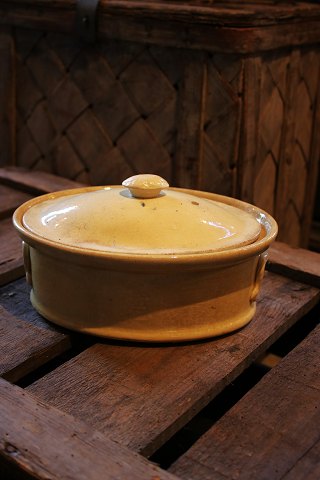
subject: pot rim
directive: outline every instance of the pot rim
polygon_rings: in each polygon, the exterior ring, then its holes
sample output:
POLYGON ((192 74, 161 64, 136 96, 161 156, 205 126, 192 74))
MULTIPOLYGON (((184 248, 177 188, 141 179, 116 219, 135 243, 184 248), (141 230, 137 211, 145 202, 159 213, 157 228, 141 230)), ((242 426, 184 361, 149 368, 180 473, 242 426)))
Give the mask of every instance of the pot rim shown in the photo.
MULTIPOLYGON (((251 256, 258 254, 266 250, 275 238, 278 231, 277 223, 271 215, 256 206, 234 198, 213 193, 189 189, 169 187, 173 190, 224 203, 241 209, 253 215, 261 225, 264 234, 251 244, 219 251, 204 251, 185 253, 124 253, 108 251, 102 251, 59 243, 31 232, 23 223, 23 216, 28 209, 47 200, 52 200, 63 196, 74 195, 81 193, 97 191, 107 187, 105 186, 91 186, 54 192, 36 197, 24 203, 14 212, 13 223, 21 238, 32 247, 48 250, 52 254, 56 253, 78 260, 83 263, 80 259, 95 263, 122 264, 132 264, 136 266, 169 265, 203 265, 211 263, 218 264, 240 262, 251 256)), ((111 184, 111 188, 120 187, 111 184)))

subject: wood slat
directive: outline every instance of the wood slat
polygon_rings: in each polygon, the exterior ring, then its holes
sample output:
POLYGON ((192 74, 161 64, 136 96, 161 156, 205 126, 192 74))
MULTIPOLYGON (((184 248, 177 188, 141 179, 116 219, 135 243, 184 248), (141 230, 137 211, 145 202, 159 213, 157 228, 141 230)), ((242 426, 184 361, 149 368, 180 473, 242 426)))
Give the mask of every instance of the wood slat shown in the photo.
POLYGON ((0 221, 0 286, 24 275, 24 271, 21 241, 12 224, 11 218, 9 218, 0 221))
POLYGON ((7 217, 11 216, 16 208, 26 201, 33 197, 29 194, 17 190, 0 184, 0 220, 7 217))
POLYGON ((38 171, 32 171, 17 167, 9 167, 5 168, 0 168, 0 184, 4 184, 29 193, 37 195, 66 189, 82 187, 83 184, 76 182, 44 172, 38 171))
POLYGON ((319 456, 315 456, 319 450, 319 441, 320 419, 319 400, 320 378, 318 364, 320 349, 320 327, 318 327, 276 367, 267 375, 220 420, 182 457, 171 467, 171 471, 185 478, 196 480, 214 479, 221 480, 237 478, 246 479, 292 479, 302 478, 315 479, 319 478, 320 466, 319 456))
POLYGON ((148 455, 152 453, 189 420, 264 351, 292 325, 315 305, 319 298, 319 290, 273 274, 269 273, 265 277, 256 316, 248 326, 235 334, 205 342, 174 346, 150 346, 113 344, 97 344, 33 384, 27 388, 40 398, 57 407, 80 418, 122 444, 148 455))
MULTIPOLYGON (((300 246, 307 248, 310 237, 310 232, 315 209, 315 201, 317 201, 318 195, 317 190, 317 186, 319 171, 320 143, 319 140, 320 118, 320 95, 318 88, 314 106, 315 111, 312 128, 312 137, 310 147, 310 152, 308 170, 308 178, 307 182, 308 188, 306 189, 304 203, 304 210, 302 215, 301 240, 300 246)), ((319 85, 320 77, 320 68, 319 69, 315 73, 319 85)))
MULTIPOLYGON (((99 38, 112 38, 192 48, 203 48, 226 52, 252 53, 258 51, 295 45, 309 44, 319 42, 319 6, 302 3, 298 5, 283 4, 257 6, 252 4, 245 5, 235 2, 229 6, 225 4, 214 2, 209 5, 205 2, 168 2, 111 0, 113 1, 100 1, 98 33, 99 38)), ((74 32, 74 17, 75 13, 74 0, 66 0, 57 2, 31 1, 15 1, 1 0, 0 5, 0 23, 43 30, 74 32)))
POLYGON ((257 57, 244 59, 243 109, 244 113, 243 120, 244 124, 242 136, 240 140, 240 152, 239 165, 238 190, 239 198, 249 202, 253 202, 254 183, 253 172, 257 154, 259 134, 259 116, 261 85, 261 58, 257 57))
MULTIPOLYGON (((278 222, 279 230, 278 239, 285 241, 298 241, 300 233, 298 230, 295 234, 291 231, 295 226, 293 221, 291 228, 286 227, 285 222, 288 218, 286 211, 289 199, 288 194, 288 181, 291 187, 290 175, 293 152, 295 145, 295 140, 294 135, 296 118, 295 103, 296 93, 300 76, 299 67, 301 59, 301 52, 298 50, 292 50, 289 57, 289 61, 287 70, 286 93, 285 97, 287 100, 284 105, 284 117, 286 120, 282 126, 282 141, 280 147, 278 164, 277 179, 275 205, 274 214, 278 222)), ((302 183, 300 190, 304 188, 302 183)), ((294 181, 294 189, 295 187, 296 183, 294 181)))
POLYGON ((175 173, 174 184, 189 188, 197 188, 199 175, 198 169, 202 160, 203 152, 203 137, 202 133, 205 116, 204 107, 204 102, 206 91, 207 74, 204 60, 204 56, 201 52, 197 54, 184 52, 184 68, 183 77, 178 107, 178 120, 179 128, 177 134, 177 141, 175 165, 175 173))
POLYGON ((13 36, 10 28, 6 26, 0 26, 0 143, 1 147, 0 152, 0 164, 1 166, 15 163, 15 77, 15 53, 13 36))
POLYGON ((24 277, 4 285, 0 289, 0 305, 12 315, 19 320, 40 328, 53 331, 60 331, 65 332, 67 331, 54 325, 54 324, 47 321, 34 309, 30 301, 29 295, 30 293, 30 287, 27 285, 25 277, 24 277))
POLYGON ((203 134, 203 148, 202 155, 199 159, 200 166, 198 188, 199 190, 208 191, 224 195, 236 196, 236 168, 238 164, 240 128, 243 121, 241 114, 241 106, 242 100, 240 94, 243 89, 243 60, 232 57, 215 55, 206 59, 207 77, 206 93, 204 103, 205 117, 203 134))
POLYGON ((16 381, 66 350, 70 347, 70 340, 67 335, 60 333, 38 328, 28 323, 13 316, 0 305, 0 349, 1 353, 0 362, 0 376, 12 382, 16 381))
MULTIPOLYGON (((302 205, 304 201, 306 188, 311 186, 310 180, 307 184, 307 168, 306 161, 309 157, 309 146, 311 134, 310 130, 313 114, 313 100, 305 87, 303 67, 303 51, 296 50, 291 52, 287 76, 287 90, 285 108, 285 120, 283 131, 282 149, 277 176, 278 177, 276 189, 277 193, 275 215, 278 220, 279 228, 278 240, 297 246, 301 245, 301 219, 303 212, 302 205)), ((314 69, 317 70, 317 61, 313 61, 314 69)))
POLYGON ((319 460, 320 456, 320 440, 314 444, 314 446, 307 451, 295 464, 282 478, 285 480, 317 480, 320 476, 320 464, 319 460))
POLYGON ((67 480, 133 479, 142 480, 175 480, 175 476, 160 469, 138 455, 110 441, 100 433, 93 430, 85 424, 44 403, 21 389, 0 379, 0 460, 6 463, 6 471, 0 465, 0 473, 8 475, 13 474, 19 469, 19 478, 33 478, 67 480))
MULTIPOLYGON (((317 0, 304 0, 297 2, 284 1, 275 3, 269 0, 222 0, 209 4, 204 0, 199 1, 193 0, 187 2, 179 2, 172 0, 167 1, 133 0, 101 0, 101 13, 108 10, 108 5, 112 11, 118 8, 121 13, 131 15, 139 8, 141 16, 146 15, 163 16, 167 21, 169 16, 178 15, 181 21, 185 17, 191 21, 199 15, 201 21, 205 22, 210 16, 214 19, 225 20, 225 24, 233 24, 237 21, 247 26, 249 22, 254 24, 271 23, 319 16, 319 9, 316 5, 312 5, 312 1, 317 3, 317 0)), ((26 9, 26 17, 29 10, 29 16, 36 13, 45 20, 47 16, 55 11, 59 13, 67 13, 72 14, 74 10, 74 0, 57 0, 48 5, 46 1, 42 0, 1 0, 0 4, 4 7, 8 5, 18 9, 23 4, 26 9), (42 12, 37 11, 41 5, 42 12)))
POLYGON ((29 171, 25 169, 17 167, 5 167, 0 169, 0 286, 18 278, 24 275, 21 241, 12 224, 11 216, 16 208, 21 204, 36 195, 66 189, 81 187, 83 184, 78 183, 43 172, 37 171, 29 171))
POLYGON ((292 278, 297 280, 320 288, 320 257, 317 253, 303 249, 295 248, 280 242, 275 242, 269 249, 268 263, 267 267, 270 271, 291 277, 292 278))

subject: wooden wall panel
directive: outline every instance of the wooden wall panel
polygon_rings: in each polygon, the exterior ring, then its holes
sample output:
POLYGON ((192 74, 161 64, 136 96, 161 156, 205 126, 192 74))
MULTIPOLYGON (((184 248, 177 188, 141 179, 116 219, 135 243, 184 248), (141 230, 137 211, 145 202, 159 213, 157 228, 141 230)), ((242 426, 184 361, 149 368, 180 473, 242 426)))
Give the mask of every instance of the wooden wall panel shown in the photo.
POLYGON ((316 186, 315 181, 319 160, 320 141, 319 110, 319 72, 320 52, 314 49, 274 52, 244 60, 243 118, 241 132, 239 171, 237 177, 239 197, 253 203, 274 215, 279 225, 278 239, 293 245, 307 245, 308 235, 316 186))
POLYGON ((283 143, 283 153, 279 170, 277 186, 276 207, 275 214, 279 224, 279 240, 295 245, 306 245, 306 238, 305 231, 308 227, 306 220, 306 214, 310 225, 311 213, 315 190, 315 182, 313 178, 316 174, 319 157, 320 132, 319 127, 319 107, 318 103, 320 52, 313 50, 292 51, 288 70, 285 124, 283 143), (315 119, 317 119, 317 129, 315 119))
POLYGON ((236 179, 238 159, 241 112, 241 96, 243 85, 243 61, 236 56, 225 56, 216 54, 208 57, 207 62, 207 83, 205 103, 205 117, 203 135, 204 147, 201 162, 199 185, 200 189, 226 195, 236 195, 236 179))
POLYGON ((0 166, 15 163, 15 120, 16 116, 15 107, 15 68, 14 53, 15 47, 13 38, 9 27, 0 26, 0 146, 0 166))
POLYGON ((259 118, 259 126, 258 147, 257 156, 253 171, 254 177, 253 202, 273 215, 275 212, 276 193, 277 183, 277 177, 281 155, 281 148, 283 132, 283 127, 285 123, 286 85, 288 58, 289 57, 277 54, 273 54, 261 60, 261 74, 259 118))
POLYGON ((248 56, 184 49, 130 42, 110 40, 91 46, 85 46, 69 36, 59 33, 47 33, 17 28, 12 39, 9 33, 2 31, 1 61, 10 65, 17 78, 10 83, 8 101, 2 104, 2 119, 11 112, 12 117, 1 134, 6 142, 1 162, 6 163, 14 162, 31 170, 43 170, 88 184, 117 184, 130 175, 143 172, 161 174, 172 185, 200 189, 237 197, 257 205, 275 216, 279 224, 279 239, 294 245, 307 245, 320 151, 320 98, 319 91, 320 53, 316 47, 272 51, 248 56), (15 66, 12 51, 14 42, 16 46, 15 66), (16 109, 7 107, 13 104, 16 90, 16 109))
POLYGON ((20 73, 20 87, 16 94, 20 118, 18 132, 18 164, 33 169, 47 170, 59 175, 91 184, 116 184, 132 174, 144 172, 157 173, 171 180, 173 156, 175 150, 177 99, 181 81, 181 72, 174 60, 175 54, 168 49, 159 47, 141 47, 133 48, 131 44, 111 42, 95 48, 82 46, 80 50, 67 36, 52 34, 30 35, 19 29, 16 33, 18 49, 17 61, 20 73), (30 155, 24 155, 26 146, 30 155))
POLYGON ((179 97, 177 121, 177 141, 174 170, 174 184, 190 188, 197 188, 199 184, 200 165, 203 153, 203 146, 204 110, 207 79, 207 71, 205 63, 205 57, 202 53, 184 52, 184 56, 183 75, 181 83, 181 91, 179 97))
POLYGON ((259 125, 261 87, 261 57, 251 57, 244 60, 244 69, 243 90, 242 94, 243 98, 243 106, 241 122, 240 148, 237 183, 237 196, 242 199, 248 202, 253 202, 253 198, 255 175, 255 166, 258 153, 259 125))
POLYGON ((319 209, 319 205, 315 207, 315 201, 317 193, 317 186, 320 188, 320 184, 317 185, 318 176, 320 159, 320 52, 316 49, 308 54, 303 56, 303 63, 304 77, 312 96, 312 110, 313 120, 310 147, 307 172, 306 185, 302 215, 301 230, 299 244, 307 248, 309 244, 310 229, 313 216, 314 207, 319 209))

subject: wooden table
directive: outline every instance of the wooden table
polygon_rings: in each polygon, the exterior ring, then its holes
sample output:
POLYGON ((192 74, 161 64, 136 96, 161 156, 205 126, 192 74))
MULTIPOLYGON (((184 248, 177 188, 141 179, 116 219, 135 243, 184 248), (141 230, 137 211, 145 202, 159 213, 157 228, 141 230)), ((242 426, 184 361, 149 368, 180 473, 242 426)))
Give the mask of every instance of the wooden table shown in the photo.
POLYGON ((68 479, 230 479, 320 479, 320 384, 319 367, 320 343, 319 310, 320 266, 319 255, 278 243, 271 249, 268 267, 259 299, 256 316, 250 324, 236 333, 207 341, 178 345, 146 345, 104 340, 73 333, 46 322, 31 306, 23 273, 20 244, 11 225, 10 216, 16 206, 31 196, 68 186, 65 181, 45 174, 31 175, 14 169, 0 171, 0 367, 0 477, 6 479, 15 478, 68 479))

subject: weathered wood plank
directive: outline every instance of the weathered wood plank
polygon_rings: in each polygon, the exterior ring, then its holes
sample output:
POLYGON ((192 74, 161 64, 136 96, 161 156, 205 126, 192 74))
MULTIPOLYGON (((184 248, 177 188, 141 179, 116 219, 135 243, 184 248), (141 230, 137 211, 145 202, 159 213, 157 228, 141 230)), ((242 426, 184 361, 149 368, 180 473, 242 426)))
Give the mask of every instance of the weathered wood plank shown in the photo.
POLYGON ((295 248, 280 242, 276 242, 270 247, 269 252, 267 269, 273 272, 288 276, 294 279, 320 288, 320 257, 317 253, 303 249, 295 248))
POLYGON ((0 220, 8 217, 12 215, 15 209, 23 203, 31 198, 31 195, 3 185, 1 185, 1 179, 0 182, 0 220))
POLYGON ((114 344, 96 344, 27 388, 42 399, 59 408, 80 418, 122 444, 148 455, 153 452, 188 421, 263 352, 293 324, 314 306, 319 299, 318 290, 268 272, 264 281, 256 316, 249 325, 237 333, 210 341, 176 346, 150 346, 114 344))
POLYGON ((12 280, 24 275, 24 271, 22 255, 22 250, 21 241, 12 224, 11 218, 0 220, 0 286, 12 280))
POLYGON ((261 66, 261 74, 259 116, 259 126, 257 142, 258 146, 257 150, 257 154, 251 167, 254 179, 254 188, 253 203, 273 215, 276 198, 276 189, 278 170, 283 134, 283 130, 286 125, 284 112, 287 105, 286 84, 289 58, 291 56, 282 54, 279 52, 272 52, 262 57, 261 66))
MULTIPOLYGON (((257 5, 233 2, 214 2, 209 5, 205 2, 169 2, 106 0, 100 2, 98 33, 100 38, 112 38, 192 48, 203 48, 224 52, 252 53, 258 51, 316 42, 320 41, 319 20, 319 5, 302 2, 297 5, 284 4, 268 5, 257 5)), ((15 1, 1 0, 0 5, 0 22, 16 26, 55 31, 74 32, 75 13, 74 0, 48 2, 40 1, 15 1)))
MULTIPOLYGON (((30 296, 30 287, 27 285, 25 277, 23 277, 0 287, 0 305, 12 315, 20 321, 26 322, 43 330, 50 330, 55 332, 58 331, 64 333, 68 332, 67 330, 57 326, 47 321, 35 310, 30 301, 29 294, 30 296)), ((72 336, 76 335, 74 332, 72 336)))
POLYGON ((277 178, 277 183, 276 190, 277 192, 274 215, 278 219, 279 229, 278 239, 298 246, 300 237, 300 228, 299 219, 290 201, 297 193, 297 190, 304 192, 305 186, 302 181, 298 189, 295 179, 297 174, 293 159, 296 159, 297 153, 297 148, 295 136, 296 123, 308 121, 306 117, 296 113, 296 104, 297 92, 300 80, 300 72, 301 52, 298 50, 293 50, 290 55, 290 59, 287 72, 287 80, 285 110, 285 116, 286 120, 283 126, 282 137, 277 178))
POLYGON ((248 202, 253 202, 254 188, 254 167, 257 154, 259 134, 259 116, 261 80, 261 58, 257 57, 244 59, 243 116, 243 126, 240 141, 240 150, 238 172, 238 187, 237 189, 239 197, 248 202))
POLYGON ((320 378, 318 364, 320 349, 320 327, 318 327, 276 367, 267 375, 196 443, 192 448, 169 469, 178 475, 192 479, 217 479, 222 480, 234 478, 249 479, 271 479, 276 480, 286 478, 319 478, 314 471, 320 467, 319 455, 316 462, 314 456, 319 447, 320 414, 319 405, 320 378), (294 471, 300 471, 300 477, 295 476, 294 471), (305 475, 301 476, 302 466, 305 475))
POLYGON ((83 184, 76 182, 44 172, 38 171, 32 171, 17 167, 9 167, 5 168, 0 168, 0 184, 4 184, 32 194, 41 194, 66 189, 82 187, 83 184))
POLYGON ((10 28, 0 26, 0 143, 1 147, 0 152, 0 165, 11 165, 15 163, 15 77, 14 43, 10 28))
POLYGON ((186 188, 197 188, 200 180, 199 166, 201 163, 203 152, 203 127, 205 115, 204 106, 204 101, 206 93, 206 89, 207 73, 205 61, 205 55, 201 53, 197 54, 193 53, 183 52, 185 62, 181 89, 179 99, 177 115, 179 128, 177 134, 175 162, 175 173, 174 184, 186 188))
POLYGON ((206 61, 207 82, 204 103, 205 116, 203 128, 203 146, 199 160, 200 179, 197 186, 200 190, 209 191, 225 195, 236 196, 236 168, 238 164, 240 125, 243 121, 241 117, 241 96, 243 88, 243 60, 233 56, 217 55, 209 56, 208 54, 206 61))
POLYGON ((38 400, 18 387, 11 385, 4 380, 0 380, 0 463, 6 463, 7 472, 18 467, 22 478, 31 478, 65 480, 79 480, 122 479, 175 480, 175 476, 162 470, 136 454, 112 442, 83 423, 38 400))
MULTIPOLYGON (((315 109, 312 128, 312 136, 310 148, 310 152, 308 170, 308 178, 306 182, 308 186, 305 193, 304 204, 304 209, 302 215, 302 220, 300 240, 301 240, 300 245, 307 248, 309 243, 312 220, 314 213, 315 200, 317 195, 317 185, 319 168, 320 146, 319 136, 320 124, 320 98, 319 87, 317 91, 314 108, 315 109)), ((316 69, 314 68, 317 84, 318 87, 320 80, 320 68, 316 69)), ((308 74, 313 73, 308 71, 308 74)))
POLYGON ((320 476, 320 464, 319 460, 320 456, 320 441, 317 442, 303 455, 300 458, 290 470, 283 476, 283 480, 318 480, 320 476))
POLYGON ((0 305, 0 349, 1 353, 0 362, 0 376, 12 382, 16 381, 63 352, 70 348, 70 339, 64 334, 38 328, 13 316, 0 305))
POLYGON ((31 171, 16 167, 0 168, 0 286, 24 275, 24 271, 21 247, 21 241, 12 224, 11 218, 8 218, 19 205, 31 198, 33 194, 37 195, 60 190, 84 186, 82 184, 39 171, 31 171))
POLYGON ((5 167, 0 169, 0 286, 24 275, 24 271, 21 247, 21 241, 12 225, 11 216, 16 208, 21 204, 36 195, 65 189, 81 187, 83 184, 43 172, 37 171, 32 171, 17 167, 5 167))

